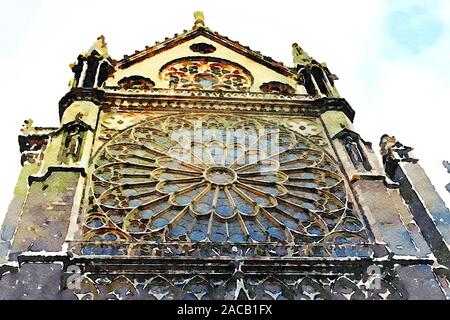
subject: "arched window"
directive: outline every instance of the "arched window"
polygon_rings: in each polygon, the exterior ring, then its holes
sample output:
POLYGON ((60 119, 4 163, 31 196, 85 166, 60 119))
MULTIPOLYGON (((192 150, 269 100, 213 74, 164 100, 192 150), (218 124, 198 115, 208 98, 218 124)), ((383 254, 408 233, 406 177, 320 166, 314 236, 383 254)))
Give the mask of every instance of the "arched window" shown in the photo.
POLYGON ((328 94, 327 84, 326 83, 325 78, 324 80, 325 75, 323 71, 320 67, 316 66, 313 66, 311 69, 311 74, 313 75, 319 89, 322 94, 328 94))
POLYGON ((305 90, 306 88, 307 93, 311 95, 315 95, 316 94, 316 90, 313 82, 311 77, 313 77, 307 69, 303 69, 300 73, 303 75, 305 90))

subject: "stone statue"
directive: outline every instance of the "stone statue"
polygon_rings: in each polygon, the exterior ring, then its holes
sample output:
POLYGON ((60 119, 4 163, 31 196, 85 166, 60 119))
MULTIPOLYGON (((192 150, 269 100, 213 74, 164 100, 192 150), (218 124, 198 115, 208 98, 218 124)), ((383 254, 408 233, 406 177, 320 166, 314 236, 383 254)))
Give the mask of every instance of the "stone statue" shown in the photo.
POLYGON ((82 142, 83 140, 79 126, 74 126, 71 130, 67 135, 65 141, 65 158, 66 160, 70 160, 74 162, 78 161, 79 156, 82 142))
POLYGON ((354 165, 357 166, 360 164, 363 164, 363 157, 361 153, 358 145, 356 141, 350 136, 346 136, 343 141, 346 149, 354 165))
POLYGON ((413 148, 406 146, 396 140, 395 136, 390 136, 385 134, 381 137, 380 144, 380 152, 383 158, 384 163, 388 158, 395 159, 408 162, 415 162, 418 160, 411 157, 410 153, 413 149, 413 148))
POLYGON ((79 123, 83 115, 80 111, 75 117, 74 123, 69 129, 66 136, 64 144, 65 150, 65 161, 66 163, 71 161, 74 162, 78 161, 80 153, 83 140, 83 135, 82 137, 83 130, 79 123))

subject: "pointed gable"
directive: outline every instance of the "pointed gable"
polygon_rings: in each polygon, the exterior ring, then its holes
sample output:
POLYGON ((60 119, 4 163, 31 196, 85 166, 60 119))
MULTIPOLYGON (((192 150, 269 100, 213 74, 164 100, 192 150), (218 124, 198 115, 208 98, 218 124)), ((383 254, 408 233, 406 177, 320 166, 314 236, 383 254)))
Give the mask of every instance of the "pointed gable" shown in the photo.
POLYGON ((118 86, 131 77, 146 79, 150 79, 156 88, 167 88, 235 90, 246 90, 254 92, 265 90, 294 93, 306 93, 304 87, 297 82, 297 76, 295 71, 272 59, 250 49, 201 25, 195 24, 194 28, 181 34, 138 52, 117 62, 115 66, 115 73, 106 81, 106 86, 118 86))

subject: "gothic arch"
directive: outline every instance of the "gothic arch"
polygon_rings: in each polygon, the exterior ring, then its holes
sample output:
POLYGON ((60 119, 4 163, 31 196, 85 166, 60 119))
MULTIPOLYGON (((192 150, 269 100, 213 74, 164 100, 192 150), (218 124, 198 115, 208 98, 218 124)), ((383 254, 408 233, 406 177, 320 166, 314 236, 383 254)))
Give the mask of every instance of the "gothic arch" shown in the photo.
POLYGON ((366 298, 362 290, 358 287, 359 286, 347 278, 341 275, 333 284, 331 290, 332 294, 332 298, 338 300, 361 300, 366 298))
POLYGON ((254 300, 255 293, 251 285, 245 280, 241 278, 237 277, 232 277, 226 281, 223 286, 219 287, 219 295, 220 299, 229 300, 254 300))
POLYGON ((309 277, 305 277, 300 281, 296 287, 296 295, 295 299, 302 300, 326 300, 330 299, 330 295, 328 291, 316 280, 309 277))
POLYGON ((293 293, 284 282, 272 276, 269 276, 258 285, 255 290, 256 296, 254 297, 258 300, 289 300, 293 299, 294 295, 293 293))
POLYGON ((183 295, 182 299, 189 300, 211 300, 215 298, 214 293, 214 288, 211 283, 201 276, 197 275, 192 278, 188 280, 188 282, 184 285, 182 289, 183 295))
POLYGON ((158 275, 152 279, 143 286, 142 292, 146 298, 153 300, 174 300, 179 299, 180 294, 178 288, 169 280, 162 276, 158 275))
POLYGON ((98 300, 101 298, 100 291, 98 287, 94 281, 85 275, 81 275, 81 278, 79 279, 80 287, 74 289, 74 293, 80 301, 81 300, 98 300))
POLYGON ((106 287, 106 299, 111 300, 128 300, 135 299, 139 294, 133 283, 128 278, 123 275, 121 275, 112 280, 106 287))
POLYGON ((303 68, 300 72, 303 78, 303 82, 306 90, 309 95, 314 96, 318 93, 317 92, 314 84, 312 80, 312 76, 310 72, 305 68, 303 68))
POLYGON ((311 73, 315 80, 319 89, 322 94, 327 95, 328 93, 327 83, 325 80, 325 75, 321 67, 317 66, 318 65, 313 65, 311 68, 311 73))

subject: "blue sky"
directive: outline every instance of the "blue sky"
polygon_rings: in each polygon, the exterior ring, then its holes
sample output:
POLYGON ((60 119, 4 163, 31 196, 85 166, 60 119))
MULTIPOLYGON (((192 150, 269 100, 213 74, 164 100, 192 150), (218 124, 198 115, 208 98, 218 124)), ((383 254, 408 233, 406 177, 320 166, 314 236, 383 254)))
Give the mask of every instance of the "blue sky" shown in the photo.
POLYGON ((450 177, 442 165, 444 159, 450 160, 450 103, 448 97, 450 83, 450 1, 444 0, 415 1, 411 0, 371 1, 352 0, 278 1, 275 7, 273 1, 246 2, 231 0, 226 2, 175 0, 165 2, 129 0, 125 7, 123 1, 113 0, 70 0, 12 1, 0 0, 0 88, 2 95, 2 109, 8 112, 8 120, 0 129, 3 139, 4 156, 0 159, 4 172, 0 188, 4 201, 0 201, 0 216, 5 211, 20 169, 17 136, 24 119, 33 118, 37 126, 54 126, 58 124, 57 103, 67 91, 67 84, 71 76, 68 64, 74 61, 78 53, 87 49, 99 34, 105 34, 111 55, 116 59, 193 26, 192 11, 204 10, 207 25, 225 35, 288 65, 292 65, 291 44, 296 41, 312 56, 321 61, 326 61, 331 71, 338 75, 337 88, 356 111, 355 128, 368 141, 372 141, 376 151, 381 134, 386 133, 397 136, 402 142, 415 148, 415 154, 449 204, 450 198, 444 191, 444 185, 450 181, 450 177), (18 102, 17 97, 29 97, 29 102, 18 102))
POLYGON ((446 1, 440 0, 418 1, 408 1, 402 0, 389 2, 388 11, 383 22, 386 44, 383 51, 385 58, 399 61, 406 60, 418 67, 423 68, 429 68, 445 81, 450 83, 450 59, 448 59, 450 52, 450 4, 446 1))
POLYGON ((389 11, 384 21, 388 44, 391 49, 386 53, 390 54, 394 57, 400 58, 406 56, 414 56, 419 55, 436 45, 445 37, 445 30, 446 26, 442 17, 440 17, 439 12, 442 6, 440 1, 424 1, 415 3, 410 1, 392 1, 389 7, 389 11))
POLYGON ((34 22, 37 17, 38 10, 42 4, 40 0, 35 1, 1 1, 0 14, 0 37, 2 45, 0 47, 0 58, 10 58, 14 56, 32 27, 34 22))

